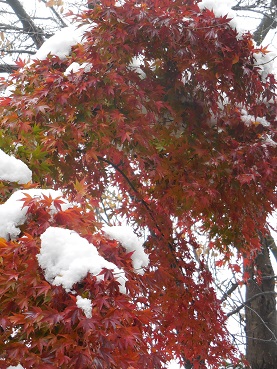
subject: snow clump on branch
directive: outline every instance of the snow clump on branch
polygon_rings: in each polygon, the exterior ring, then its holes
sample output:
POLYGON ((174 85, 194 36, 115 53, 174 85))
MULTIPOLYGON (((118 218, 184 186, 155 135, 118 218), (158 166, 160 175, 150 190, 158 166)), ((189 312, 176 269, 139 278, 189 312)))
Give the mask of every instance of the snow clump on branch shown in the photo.
POLYGON ((92 316, 92 301, 90 299, 86 298, 82 298, 81 296, 77 296, 76 299, 77 299, 76 304, 78 308, 82 309, 84 313, 87 318, 91 318, 92 316))
POLYGON ((107 269, 112 270, 119 284, 119 289, 121 293, 126 293, 125 283, 127 279, 123 270, 118 268, 114 263, 108 261, 99 254, 97 248, 73 230, 56 227, 49 227, 41 236, 41 248, 40 252, 37 256, 39 264, 44 271, 46 280, 53 285, 61 285, 69 293, 72 289, 74 284, 81 281, 89 273, 96 277, 99 281, 103 279, 103 275, 99 275, 103 269, 107 269))
MULTIPOLYGON (((13 193, 10 197, 4 204, 0 205, 0 237, 4 238, 7 240, 16 238, 20 235, 21 231, 19 227, 25 223, 27 219, 28 206, 23 207, 23 199, 28 195, 34 198, 35 197, 42 198, 44 194, 44 196, 51 197, 54 201, 54 199, 62 197, 62 192, 49 189, 45 190, 41 189, 30 189, 26 190, 19 190, 13 193)), ((63 211, 73 206, 64 199, 62 199, 64 203, 60 205, 63 211)), ((51 206, 50 210, 53 214, 57 211, 54 206, 51 206)))
POLYGON ((149 256, 145 253, 143 245, 143 240, 138 238, 131 227, 127 226, 104 226, 103 230, 105 234, 109 239, 113 239, 118 241, 125 248, 127 252, 132 252, 131 259, 132 259, 132 263, 134 270, 137 274, 143 274, 144 272, 143 267, 147 267, 149 263, 149 256))
POLYGON ((26 184, 32 180, 32 173, 28 166, 20 160, 15 158, 14 156, 10 156, 4 152, 0 149, 0 180, 8 181, 13 182, 17 182, 20 184, 26 184))
POLYGON ((83 63, 80 65, 79 63, 75 62, 73 62, 73 63, 69 65, 69 67, 65 70, 64 75, 70 75, 72 73, 76 73, 82 70, 86 73, 90 72, 92 68, 92 64, 90 63, 83 63))
POLYGON ((268 74, 276 73, 274 62, 276 60, 277 56, 276 52, 270 51, 261 52, 263 51, 255 53, 254 52, 254 57, 255 61, 254 65, 259 68, 259 71, 262 78, 264 80, 267 78, 268 74))
MULTIPOLYGON (((80 27, 78 24, 74 27, 73 25, 63 28, 55 33, 55 34, 45 41, 33 57, 32 60, 41 60, 46 59, 49 54, 57 56, 62 60, 65 60, 67 56, 70 56, 71 48, 75 45, 82 42, 84 35, 88 28, 85 26, 80 27)), ((90 27, 96 26, 92 24, 93 25, 88 26, 90 27)))

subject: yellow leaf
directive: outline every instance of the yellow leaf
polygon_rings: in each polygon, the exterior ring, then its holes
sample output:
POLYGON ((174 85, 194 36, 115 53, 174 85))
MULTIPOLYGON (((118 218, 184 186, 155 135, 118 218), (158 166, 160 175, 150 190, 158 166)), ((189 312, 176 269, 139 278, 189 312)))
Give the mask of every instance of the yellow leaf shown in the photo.
POLYGON ((2 238, 0 238, 0 247, 6 247, 7 246, 7 242, 6 239, 2 238))
POLYGON ((238 54, 235 54, 235 55, 232 61, 232 64, 236 64, 239 60, 239 58, 238 54))
POLYGON ((49 7, 58 6, 62 6, 63 4, 63 0, 49 0, 46 2, 46 6, 49 7))

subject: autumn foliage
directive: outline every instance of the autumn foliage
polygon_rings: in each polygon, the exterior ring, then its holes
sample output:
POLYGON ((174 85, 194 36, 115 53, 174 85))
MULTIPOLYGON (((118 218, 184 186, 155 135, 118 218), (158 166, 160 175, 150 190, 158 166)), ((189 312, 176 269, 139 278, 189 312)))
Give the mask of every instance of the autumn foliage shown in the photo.
MULTIPOLYGON (((140 2, 129 0, 122 6, 115 6, 113 1, 106 0, 78 16, 78 21, 87 26, 83 42, 73 47, 70 55, 64 61, 53 55, 28 65, 13 75, 14 90, 9 98, 2 98, 1 119, 1 147, 24 161, 33 172, 33 183, 25 186, 60 189, 75 206, 62 212, 59 201, 46 197, 41 202, 25 196, 21 203, 28 208, 28 221, 21 228, 22 234, 15 240, 0 240, 0 330, 0 368, 20 363, 25 368, 104 368, 125 369, 158 368, 172 358, 193 363, 195 368, 218 367, 226 358, 232 360, 233 350, 224 327, 225 317, 212 286, 212 278, 201 257, 197 261, 194 255, 202 246, 192 230, 196 222, 210 241, 210 247, 222 252, 222 260, 228 261, 234 247, 242 254, 252 258, 259 246, 259 235, 265 231, 266 217, 276 205, 275 191, 277 176, 277 151, 275 81, 273 75, 262 76, 254 58, 267 50, 256 50, 249 34, 241 36, 230 26, 226 17, 216 18, 212 11, 199 9, 196 1, 161 0, 140 2), (100 254, 124 270, 127 277, 127 294, 120 293, 118 281, 109 270, 104 270, 102 282, 90 274, 73 288, 79 295, 93 299, 93 313, 90 319, 77 307, 75 295, 47 282, 36 258, 40 248, 40 235, 50 226, 73 229, 96 246, 100 254), (109 210, 110 220, 129 221, 140 236, 145 229, 145 247, 151 262, 143 275, 134 274, 129 256, 117 242, 104 238, 98 214, 109 189, 115 189, 114 205, 109 210), (75 72, 63 73, 74 62, 92 65, 75 72), (56 208, 55 216, 49 210, 51 206, 56 208)), ((8 198, 15 185, 1 182, 1 203, 8 198)))

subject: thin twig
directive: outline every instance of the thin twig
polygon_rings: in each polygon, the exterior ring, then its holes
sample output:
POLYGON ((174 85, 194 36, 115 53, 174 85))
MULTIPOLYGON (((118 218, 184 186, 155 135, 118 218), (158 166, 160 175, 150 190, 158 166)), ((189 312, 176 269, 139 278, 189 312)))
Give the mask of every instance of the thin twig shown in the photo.
POLYGON ((259 293, 253 296, 244 302, 235 309, 227 314, 225 315, 228 317, 229 317, 237 313, 242 309, 245 307, 249 308, 249 306, 247 304, 259 297, 261 296, 268 295, 277 295, 277 293, 273 291, 265 291, 260 293, 259 293))

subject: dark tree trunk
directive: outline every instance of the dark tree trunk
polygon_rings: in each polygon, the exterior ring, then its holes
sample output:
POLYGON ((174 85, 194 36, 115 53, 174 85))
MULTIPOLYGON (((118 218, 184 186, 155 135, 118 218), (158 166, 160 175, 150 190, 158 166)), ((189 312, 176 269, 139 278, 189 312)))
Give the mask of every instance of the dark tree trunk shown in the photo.
POLYGON ((266 238, 262 238, 262 248, 256 259, 255 265, 248 266, 246 270, 250 274, 249 282, 246 288, 246 306, 245 310, 246 314, 246 357, 252 369, 277 369, 277 325, 276 320, 277 316, 276 312, 275 283, 273 268, 270 260, 268 242, 266 238), (255 268, 261 275, 261 282, 257 284, 255 268))

